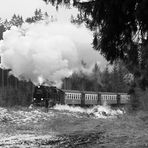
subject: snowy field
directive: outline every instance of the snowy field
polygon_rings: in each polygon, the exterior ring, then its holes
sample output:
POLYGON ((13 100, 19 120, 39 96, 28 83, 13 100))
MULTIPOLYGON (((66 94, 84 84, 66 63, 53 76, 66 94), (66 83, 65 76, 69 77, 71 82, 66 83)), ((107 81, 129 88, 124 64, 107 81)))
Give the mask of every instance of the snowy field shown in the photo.
POLYGON ((127 114, 124 109, 118 109, 114 110, 108 107, 100 106, 96 106, 92 108, 86 109, 79 107, 75 107, 64 105, 56 105, 55 107, 46 112, 44 108, 23 108, 19 107, 13 108, 0 108, 0 147, 48 147, 70 148, 68 147, 93 148, 114 148, 118 147, 129 148, 144 148, 148 147, 148 117, 147 113, 142 112, 132 115, 127 114))

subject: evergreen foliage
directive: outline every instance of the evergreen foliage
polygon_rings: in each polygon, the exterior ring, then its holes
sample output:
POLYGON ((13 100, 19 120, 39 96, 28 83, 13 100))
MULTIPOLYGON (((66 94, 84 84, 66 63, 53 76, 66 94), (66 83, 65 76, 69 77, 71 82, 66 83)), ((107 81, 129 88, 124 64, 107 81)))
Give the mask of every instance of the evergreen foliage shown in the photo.
POLYGON ((77 90, 92 91, 96 91, 113 92, 128 92, 129 87, 127 83, 124 81, 124 77, 128 72, 128 71, 123 64, 124 63, 119 62, 119 63, 114 65, 113 70, 109 70, 108 65, 102 72, 96 63, 91 73, 89 74, 85 74, 84 72, 76 73, 76 72, 72 74, 72 76, 63 80, 63 84, 62 88, 64 89, 77 90))
MULTIPOLYGON (((16 16, 16 14, 15 14, 12 16, 12 19, 10 21, 11 26, 16 26, 18 27, 22 25, 24 21, 23 20, 22 16, 19 16, 20 15, 16 16)), ((6 21, 8 21, 6 20, 6 21)), ((6 23, 7 23, 7 22, 6 23)))
MULTIPOLYGON (((37 22, 38 21, 43 20, 43 15, 41 9, 36 9, 34 13, 34 16, 32 17, 27 18, 26 21, 26 22, 31 23, 37 22)), ((44 14, 47 16, 47 13, 44 14)))

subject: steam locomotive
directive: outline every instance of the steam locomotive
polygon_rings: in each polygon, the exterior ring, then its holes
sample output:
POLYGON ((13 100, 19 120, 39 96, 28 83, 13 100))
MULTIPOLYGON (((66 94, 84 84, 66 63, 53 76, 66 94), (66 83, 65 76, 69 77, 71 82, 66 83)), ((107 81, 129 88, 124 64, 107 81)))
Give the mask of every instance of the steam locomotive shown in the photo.
POLYGON ((36 86, 35 86, 33 94, 33 98, 32 103, 33 104, 36 106, 44 106, 48 100, 48 104, 51 106, 55 106, 53 105, 62 103, 63 105, 64 92, 61 90, 55 87, 51 86, 51 87, 40 85, 36 86))
POLYGON ((40 85, 35 87, 33 95, 33 104, 40 106, 42 106, 46 104, 44 103, 48 101, 50 107, 55 105, 56 104, 63 104, 81 106, 83 107, 87 106, 100 105, 107 104, 111 106, 124 105, 128 103, 130 99, 130 95, 129 95, 126 93, 122 93, 104 92, 95 92, 87 91, 69 90, 65 90, 59 89, 56 87, 51 87, 40 85))

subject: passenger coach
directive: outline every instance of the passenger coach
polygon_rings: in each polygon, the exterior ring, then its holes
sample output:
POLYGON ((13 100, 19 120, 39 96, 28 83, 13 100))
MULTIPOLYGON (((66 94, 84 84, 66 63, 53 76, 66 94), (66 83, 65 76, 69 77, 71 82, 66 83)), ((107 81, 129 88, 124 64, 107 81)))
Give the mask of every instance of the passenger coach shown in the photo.
POLYGON ((120 93, 104 92, 99 92, 83 91, 66 90, 63 90, 64 94, 65 92, 64 101, 65 99, 64 103, 70 105, 79 105, 84 106, 101 105, 107 104, 110 105, 123 105, 128 103, 130 99, 130 95, 129 95, 126 93, 120 93))

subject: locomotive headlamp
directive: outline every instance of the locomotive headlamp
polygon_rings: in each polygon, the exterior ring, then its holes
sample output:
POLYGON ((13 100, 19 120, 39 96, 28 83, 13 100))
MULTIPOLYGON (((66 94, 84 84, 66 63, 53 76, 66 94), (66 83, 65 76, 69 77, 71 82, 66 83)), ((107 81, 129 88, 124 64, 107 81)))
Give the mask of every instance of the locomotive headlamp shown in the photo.
POLYGON ((36 98, 33 99, 36 100, 36 98))
POLYGON ((40 99, 43 100, 43 98, 40 99))

